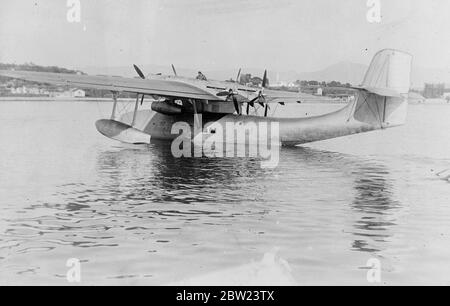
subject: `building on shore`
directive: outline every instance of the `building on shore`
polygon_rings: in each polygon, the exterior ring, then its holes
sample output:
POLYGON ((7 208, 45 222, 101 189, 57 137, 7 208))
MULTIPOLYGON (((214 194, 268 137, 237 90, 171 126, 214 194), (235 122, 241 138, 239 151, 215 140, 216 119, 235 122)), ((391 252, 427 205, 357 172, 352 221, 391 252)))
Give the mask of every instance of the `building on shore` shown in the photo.
POLYGON ((446 93, 445 85, 444 83, 438 84, 432 84, 428 83, 424 85, 426 86, 425 87, 423 92, 423 96, 426 98, 431 99, 439 98, 443 98, 445 91, 446 93))
POLYGON ((49 96, 49 91, 45 88, 39 87, 35 87, 22 86, 18 87, 13 87, 9 88, 9 93, 12 95, 22 95, 41 96, 49 96))
POLYGON ((84 98, 86 96, 86 92, 84 90, 80 89, 73 89, 72 91, 71 89, 72 95, 75 98, 84 98))
POLYGON ((64 90, 60 89, 55 91, 50 92, 50 97, 57 98, 83 98, 86 96, 86 92, 84 90, 75 88, 76 89, 64 90))
POLYGON ((303 93, 305 93, 318 96, 323 96, 324 94, 324 89, 319 85, 307 85, 309 86, 304 86, 300 87, 300 91, 303 93))

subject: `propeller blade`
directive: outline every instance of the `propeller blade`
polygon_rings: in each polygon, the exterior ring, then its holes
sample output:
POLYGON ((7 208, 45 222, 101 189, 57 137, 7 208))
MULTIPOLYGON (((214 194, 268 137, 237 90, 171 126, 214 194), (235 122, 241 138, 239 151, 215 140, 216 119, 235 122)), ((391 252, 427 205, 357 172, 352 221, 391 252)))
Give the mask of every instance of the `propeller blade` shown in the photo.
POLYGON ((267 84, 267 70, 265 70, 262 83, 262 87, 265 88, 267 84))
POLYGON ((236 111, 239 116, 240 114, 239 104, 237 100, 237 99, 233 94, 232 98, 234 105, 236 111))
POLYGON ((260 94, 258 103, 262 106, 264 107, 264 105, 269 106, 267 105, 269 104, 265 103, 266 102, 265 98, 262 94, 261 92, 260 94))
POLYGON ((279 102, 279 104, 284 106, 285 104, 285 102, 279 102))
POLYGON ((177 74, 177 72, 173 64, 171 65, 172 67, 172 69, 175 76, 179 76, 177 74))
POLYGON ((259 96, 249 101, 250 104, 254 105, 254 104, 259 98, 259 96))
POLYGON ((265 109, 264 117, 267 117, 268 110, 269 108, 268 104, 266 104, 265 109))
POLYGON ((143 104, 145 95, 143 94, 141 98, 140 105, 142 105, 143 104))
POLYGON ((236 79, 236 83, 239 83, 239 79, 241 72, 241 68, 240 68, 237 75, 236 79))
POLYGON ((140 77, 143 79, 145 79, 145 76, 141 70, 137 65, 133 65, 133 66, 135 70, 139 76, 140 77))

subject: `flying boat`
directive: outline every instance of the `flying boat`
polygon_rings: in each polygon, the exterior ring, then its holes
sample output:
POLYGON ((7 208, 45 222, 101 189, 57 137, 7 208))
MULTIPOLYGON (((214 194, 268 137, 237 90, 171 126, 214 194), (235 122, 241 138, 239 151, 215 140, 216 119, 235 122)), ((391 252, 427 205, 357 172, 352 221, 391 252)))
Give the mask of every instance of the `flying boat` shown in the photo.
POLYGON ((172 126, 178 122, 186 122, 191 128, 194 136, 195 126, 201 114, 201 134, 214 134, 218 125, 223 126, 228 122, 232 122, 235 129, 256 126, 261 123, 270 124, 276 122, 279 126, 278 141, 280 145, 290 146, 399 126, 405 123, 407 111, 412 55, 399 50, 385 49, 376 53, 360 85, 352 87, 356 97, 339 110, 316 116, 292 118, 271 116, 269 111, 276 105, 281 107, 292 104, 318 101, 319 97, 299 92, 278 91, 268 88, 266 70, 260 87, 245 86, 238 83, 240 71, 235 82, 226 82, 183 77, 178 75, 173 65, 173 75, 152 75, 146 76, 138 66, 134 65, 139 78, 134 78, 23 71, 1 70, 0 75, 7 77, 40 83, 88 89, 108 90, 112 93, 112 110, 109 118, 101 118, 95 124, 98 131, 106 137, 129 144, 147 144, 154 140, 173 140, 179 135, 173 132, 172 126), (121 92, 132 93, 136 95, 133 112, 118 116, 117 111, 118 97, 121 92), (151 109, 141 109, 146 99, 151 99, 151 109))

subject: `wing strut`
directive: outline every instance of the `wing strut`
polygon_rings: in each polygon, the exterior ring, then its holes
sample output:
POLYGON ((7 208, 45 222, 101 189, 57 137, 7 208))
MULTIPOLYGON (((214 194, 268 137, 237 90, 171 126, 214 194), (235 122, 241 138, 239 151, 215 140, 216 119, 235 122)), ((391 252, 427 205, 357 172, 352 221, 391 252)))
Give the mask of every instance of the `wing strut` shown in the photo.
POLYGON ((199 127, 200 127, 200 123, 198 115, 197 105, 196 100, 192 99, 190 99, 190 101, 193 106, 194 114, 195 124, 199 127))
MULTIPOLYGON (((133 127, 134 127, 136 120, 137 114, 139 103, 139 94, 137 94, 135 106, 133 115, 133 119, 131 125, 133 127)), ((140 101, 141 106, 143 102, 144 100, 144 96, 145 96, 143 93, 140 101)))
POLYGON ((118 93, 116 92, 112 92, 113 98, 114 104, 113 102, 113 107, 112 111, 111 120, 115 120, 116 116, 117 103, 117 99, 118 93))

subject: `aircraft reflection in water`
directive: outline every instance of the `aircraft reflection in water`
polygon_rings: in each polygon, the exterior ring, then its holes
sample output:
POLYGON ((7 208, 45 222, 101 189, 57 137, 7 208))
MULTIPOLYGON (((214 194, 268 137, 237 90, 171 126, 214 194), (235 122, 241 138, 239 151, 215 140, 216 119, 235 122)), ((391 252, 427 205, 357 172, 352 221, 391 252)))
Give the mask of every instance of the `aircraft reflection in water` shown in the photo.
POLYGON ((241 188, 237 182, 241 180, 247 183, 272 174, 272 170, 262 170, 260 158, 210 158, 206 157, 178 158, 173 157, 171 150, 171 144, 166 142, 158 142, 157 144, 148 146, 150 153, 145 146, 139 148, 116 151, 104 152, 98 157, 99 175, 111 174, 110 181, 118 187, 129 184, 126 178, 130 178, 139 187, 133 190, 132 198, 140 198, 146 202, 174 201, 186 204, 193 203, 221 200, 217 198, 216 191, 229 192, 230 197, 221 199, 227 203, 248 200, 252 201, 260 199, 262 187, 254 186, 243 194, 239 193, 241 188))
POLYGON ((388 178, 389 173, 384 167, 367 165, 360 169, 359 177, 355 178, 355 187, 356 195, 351 206, 361 217, 354 225, 355 231, 355 235, 361 238, 354 241, 353 249, 366 252, 377 252, 381 250, 381 246, 390 236, 388 229, 396 225, 394 215, 395 211, 401 208, 401 204, 393 199, 392 184, 388 178), (372 240, 377 243, 371 243, 366 240, 372 240))
POLYGON ((101 190, 111 190, 118 198, 114 202, 127 201, 140 205, 158 204, 162 210, 155 212, 159 215, 176 217, 185 214, 199 214, 197 220, 201 220, 201 215, 212 215, 217 218, 238 217, 245 211, 254 216, 274 213, 279 209, 287 209, 292 213, 300 213, 305 206, 321 200, 323 194, 335 194, 334 189, 340 189, 344 193, 343 198, 330 199, 331 204, 335 200, 334 210, 348 209, 353 221, 350 230, 355 238, 350 249, 365 252, 377 252, 385 248, 385 243, 395 225, 395 212, 402 207, 400 203, 394 200, 393 188, 388 169, 376 162, 338 153, 319 151, 307 148, 283 148, 280 153, 280 166, 274 169, 262 169, 258 158, 174 158, 170 151, 170 144, 157 144, 137 149, 103 152, 98 156, 98 172, 102 182, 110 182, 101 190), (191 204, 191 212, 176 211, 164 203, 191 204), (238 210, 231 204, 240 204, 238 210), (227 213, 227 207, 232 209, 227 213), (331 185, 326 182, 333 181, 331 185))

